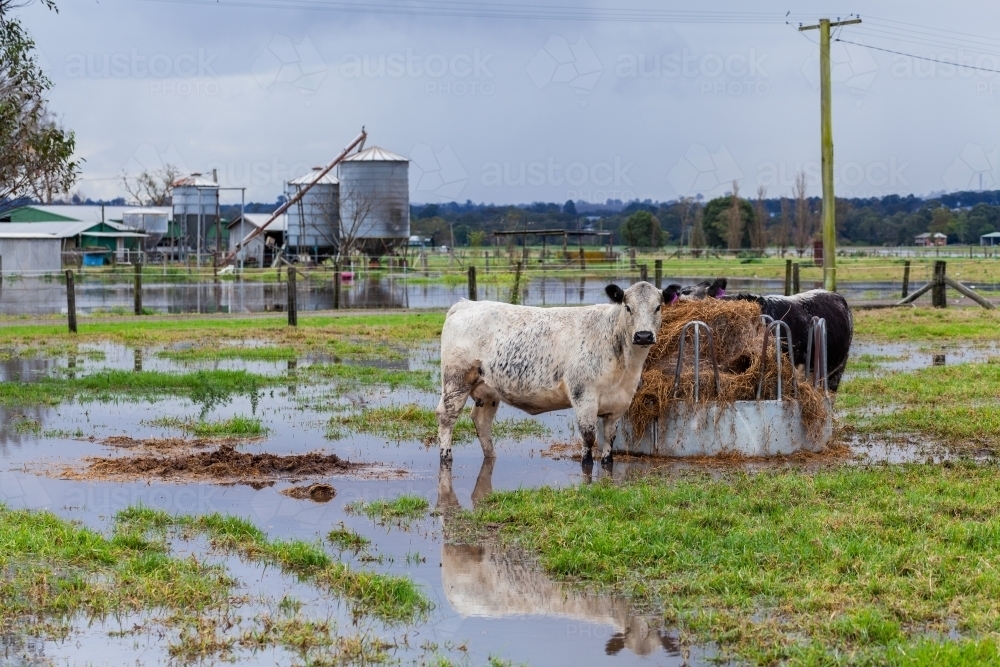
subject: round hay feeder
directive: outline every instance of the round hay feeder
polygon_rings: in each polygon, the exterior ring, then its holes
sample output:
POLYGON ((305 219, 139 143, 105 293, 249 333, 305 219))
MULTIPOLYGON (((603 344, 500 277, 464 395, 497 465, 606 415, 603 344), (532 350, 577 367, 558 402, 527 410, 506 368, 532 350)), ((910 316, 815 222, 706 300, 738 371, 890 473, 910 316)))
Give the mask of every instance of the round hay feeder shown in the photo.
MULTIPOLYGON (((677 360, 671 388, 666 397, 661 388, 658 401, 651 401, 652 391, 641 388, 635 397, 645 409, 637 409, 636 402, 619 424, 613 449, 614 453, 675 457, 714 456, 763 457, 791 454, 801 450, 817 452, 828 446, 833 434, 832 401, 826 386, 826 322, 814 317, 809 330, 807 361, 804 374, 795 369, 784 350, 792 350, 791 332, 786 322, 769 320, 766 316, 759 318, 757 335, 763 338, 759 355, 743 374, 730 374, 725 384, 721 381, 715 343, 711 328, 704 321, 692 320, 684 324, 675 343, 677 360), (701 355, 707 353, 711 363, 712 380, 702 387, 701 355), (692 338, 692 373, 685 373, 685 340, 692 338), (659 413, 650 418, 650 407, 654 402, 659 413), (756 383, 746 383, 747 375, 758 377, 756 383), (768 348, 773 333, 773 352, 768 348)), ((659 378, 648 375, 643 380, 659 378)))

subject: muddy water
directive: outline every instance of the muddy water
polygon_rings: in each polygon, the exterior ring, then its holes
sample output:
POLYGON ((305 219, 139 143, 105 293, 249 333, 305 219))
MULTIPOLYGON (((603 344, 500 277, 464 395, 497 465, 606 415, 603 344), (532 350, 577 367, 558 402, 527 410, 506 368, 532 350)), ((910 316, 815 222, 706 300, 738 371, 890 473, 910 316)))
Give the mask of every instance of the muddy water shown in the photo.
POLYGON ((963 363, 983 362, 1000 355, 1000 347, 995 343, 986 343, 974 345, 966 344, 914 342, 889 342, 853 341, 851 349, 849 363, 845 378, 857 373, 874 372, 872 370, 911 371, 929 367, 963 363))
MULTIPOLYGON (((280 482, 269 488, 196 484, 77 482, 40 474, 78 464, 81 457, 113 453, 98 441, 112 435, 143 437, 181 435, 178 431, 149 425, 156 417, 196 417, 203 407, 181 398, 148 403, 78 403, 0 411, 0 501, 12 507, 44 508, 106 531, 116 511, 140 503, 175 513, 200 514, 219 512, 246 517, 275 537, 317 540, 342 523, 371 539, 378 562, 360 562, 357 555, 341 554, 356 566, 412 576, 436 605, 428 620, 414 627, 390 628, 363 619, 356 623, 345 604, 269 569, 206 553, 203 543, 179 545, 212 561, 225 563, 241 581, 243 593, 266 594, 277 600, 290 593, 304 603, 303 612, 311 617, 335 620, 343 632, 367 631, 408 644, 395 650, 404 665, 427 656, 420 647, 427 641, 438 644, 440 653, 461 661, 467 648, 469 664, 484 664, 490 655, 535 665, 681 665, 685 660, 673 634, 658 623, 655 611, 635 609, 628 600, 571 589, 550 581, 534 564, 486 546, 445 545, 441 532, 452 508, 468 507, 491 490, 544 485, 558 486, 588 482, 576 461, 541 458, 540 451, 552 441, 573 438, 572 416, 567 410, 543 416, 553 436, 516 443, 499 441, 496 464, 485 466, 478 444, 457 445, 452 469, 440 470, 437 451, 414 441, 392 442, 357 434, 335 442, 325 439, 325 426, 331 412, 324 403, 309 397, 328 394, 331 386, 296 386, 291 379, 288 386, 266 390, 255 411, 272 431, 266 440, 241 447, 245 452, 300 453, 322 450, 356 461, 376 461, 409 470, 407 478, 387 481, 334 476, 325 480, 336 488, 337 496, 328 503, 295 500, 279 493, 291 484, 280 482), (384 526, 344 511, 344 506, 358 499, 390 498, 403 493, 424 496, 439 512, 408 527, 384 526), (37 433, 17 433, 11 425, 22 416, 39 422, 37 433)), ((140 616, 81 625, 67 642, 34 642, 31 650, 59 663, 106 663, 109 653, 116 656, 115 664, 168 662, 164 642, 141 631, 118 639, 107 634, 143 623, 140 616)), ((438 397, 417 391, 366 389, 333 400, 348 404, 416 403, 433 407, 438 397)), ((79 373, 102 368, 133 368, 135 352, 118 345, 103 345, 99 354, 77 361, 79 373)), ((207 413, 208 420, 255 412, 250 396, 237 396, 207 413)), ((66 357, 32 362, 11 360, 23 378, 27 369, 37 376, 69 364, 66 357)), ((279 376, 287 375, 287 362, 225 363, 279 376)), ((142 354, 144 368, 182 370, 149 350, 142 354)), ((277 650, 253 655, 250 661, 263 664, 287 663, 291 657, 277 650)), ((431 366, 426 349, 415 354, 412 368, 431 366)), ((686 656, 688 665, 707 659, 701 648, 686 656)), ((504 406, 497 418, 525 416, 504 406)), ((630 474, 629 464, 615 466, 615 478, 630 474)), ((253 617, 254 606, 240 610, 243 616, 253 617)))
MULTIPOLYGON (((155 278, 147 276, 143 291, 143 306, 156 312, 175 313, 226 313, 282 310, 287 302, 286 284, 226 281, 185 284, 157 283, 155 278)), ((347 308, 447 308, 468 293, 466 285, 416 284, 397 277, 361 278, 343 286, 341 306, 347 308)), ((626 285, 636 281, 635 275, 624 273, 613 279, 582 278, 572 279, 533 276, 523 290, 521 302, 528 305, 572 305, 606 302, 603 289, 610 280, 626 285)), ((65 287, 58 282, 39 278, 23 278, 16 281, 6 281, 0 292, 0 315, 66 313, 65 287)), ((131 283, 107 284, 87 281, 85 274, 76 285, 76 306, 79 313, 125 308, 130 313, 133 307, 133 291, 131 283)), ((319 284, 301 281, 298 288, 298 308, 303 311, 328 310, 334 307, 333 283, 319 284)), ((852 301, 895 298, 900 286, 887 282, 841 283, 839 291, 852 301)), ((730 278, 729 291, 749 291, 761 293, 783 293, 783 280, 730 278)), ((479 299, 509 300, 511 287, 488 285, 481 279, 478 289, 479 299)), ((664 284, 675 282, 687 285, 698 279, 664 276, 664 284)), ((822 287, 822 283, 806 281, 802 286, 803 290, 822 287)))

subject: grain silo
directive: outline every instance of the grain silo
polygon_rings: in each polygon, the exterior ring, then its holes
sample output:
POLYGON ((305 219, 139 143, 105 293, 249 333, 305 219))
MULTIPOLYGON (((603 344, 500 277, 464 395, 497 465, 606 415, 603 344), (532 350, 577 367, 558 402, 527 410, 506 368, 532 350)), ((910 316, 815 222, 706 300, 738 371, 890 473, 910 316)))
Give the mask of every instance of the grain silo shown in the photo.
POLYGON ((314 259, 335 254, 339 243, 339 181, 334 175, 329 173, 316 181, 324 167, 315 167, 312 171, 285 184, 285 198, 290 199, 299 191, 311 183, 316 182, 304 195, 300 201, 288 209, 287 218, 286 242, 290 248, 295 248, 298 255, 311 255, 314 259))
POLYGON ((173 220, 180 226, 184 236, 182 243, 190 252, 207 253, 214 249, 215 229, 218 218, 219 194, 219 187, 217 182, 198 173, 194 173, 189 176, 180 178, 173 182, 172 196, 173 220), (211 248, 208 241, 209 237, 213 238, 211 248))
POLYGON ((154 250, 168 231, 170 213, 164 208, 137 208, 125 210, 122 215, 122 223, 147 235, 143 242, 144 248, 147 252, 154 250))
POLYGON ((372 257, 390 254, 406 243, 410 235, 408 169, 408 159, 377 147, 372 147, 346 157, 338 166, 339 179, 341 242, 372 257))

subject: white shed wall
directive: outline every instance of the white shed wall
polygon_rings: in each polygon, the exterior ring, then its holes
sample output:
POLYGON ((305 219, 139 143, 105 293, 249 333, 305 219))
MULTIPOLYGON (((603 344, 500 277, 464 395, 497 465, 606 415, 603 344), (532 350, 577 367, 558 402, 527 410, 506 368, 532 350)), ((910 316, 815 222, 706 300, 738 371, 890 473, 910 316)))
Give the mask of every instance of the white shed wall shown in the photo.
POLYGON ((3 275, 20 274, 58 273, 62 270, 61 259, 61 240, 57 238, 47 239, 20 239, 0 238, 0 258, 2 258, 2 271, 3 275))

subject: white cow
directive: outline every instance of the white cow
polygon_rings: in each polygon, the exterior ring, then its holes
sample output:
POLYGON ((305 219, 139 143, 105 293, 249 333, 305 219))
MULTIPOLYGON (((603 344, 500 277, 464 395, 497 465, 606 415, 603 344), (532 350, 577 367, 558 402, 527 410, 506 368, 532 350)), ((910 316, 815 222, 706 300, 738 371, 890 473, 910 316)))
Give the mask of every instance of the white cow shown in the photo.
POLYGON ((650 346, 654 343, 661 324, 661 306, 675 301, 680 287, 672 284, 662 292, 647 282, 639 282, 624 290, 612 283, 605 290, 613 303, 586 307, 536 308, 484 301, 460 301, 449 310, 442 332, 441 350, 442 394, 437 410, 441 460, 452 460, 452 430, 470 394, 476 402, 471 414, 485 457, 493 458, 492 425, 500 401, 534 414, 573 407, 583 439, 584 464, 591 463, 599 417, 604 419, 605 444, 601 463, 610 464, 616 423, 631 404, 650 346))

